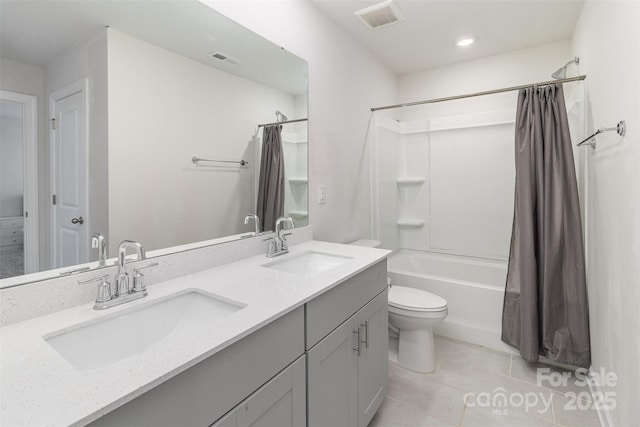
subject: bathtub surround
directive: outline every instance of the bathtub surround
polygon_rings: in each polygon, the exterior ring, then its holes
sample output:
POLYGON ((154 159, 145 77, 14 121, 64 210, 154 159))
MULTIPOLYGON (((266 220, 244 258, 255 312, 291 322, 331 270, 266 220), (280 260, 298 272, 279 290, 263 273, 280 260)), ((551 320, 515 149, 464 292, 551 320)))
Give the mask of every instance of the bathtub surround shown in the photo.
MULTIPOLYGON (((517 94, 510 92, 395 110, 376 112, 370 130, 373 149, 373 237, 382 241, 384 248, 398 250, 390 259, 390 274, 397 285, 415 287, 443 297, 449 302, 449 317, 434 329, 439 334, 504 351, 514 350, 501 340, 501 319, 513 213, 515 109, 517 94)), ((406 90, 404 101, 439 98, 457 94, 481 92, 507 86, 518 86, 528 82, 547 81, 551 72, 570 55, 568 42, 559 42, 400 77, 400 87, 406 90)), ((574 82, 564 85, 573 87, 567 101, 572 129, 579 128, 583 103, 580 88, 584 82, 574 82)))
POLYGON ((556 362, 586 368, 591 364, 589 336, 589 323, 580 208, 571 140, 562 84, 554 84, 542 87, 535 86, 519 91, 516 119, 515 149, 516 155, 516 183, 514 217, 502 322, 502 341, 519 348, 521 356, 528 362, 537 362, 540 355, 556 362))

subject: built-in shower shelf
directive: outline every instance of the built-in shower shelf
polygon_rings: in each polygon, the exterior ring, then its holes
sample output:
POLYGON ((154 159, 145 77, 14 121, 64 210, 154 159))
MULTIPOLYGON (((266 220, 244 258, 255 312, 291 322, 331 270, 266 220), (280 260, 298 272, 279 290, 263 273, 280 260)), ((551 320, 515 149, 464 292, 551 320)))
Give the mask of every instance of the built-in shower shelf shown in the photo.
POLYGON ((305 184, 308 182, 308 178, 306 177, 291 177, 288 179, 290 183, 295 184, 305 184))
POLYGON ((426 223, 426 221, 419 219, 398 219, 397 222, 397 227, 418 228, 423 227, 426 223))
POLYGON ((298 219, 303 218, 307 218, 308 216, 308 211, 296 210, 292 211, 289 211, 289 216, 295 219, 298 218, 298 219))
POLYGON ((424 177, 398 177, 397 180, 397 184, 400 185, 415 185, 424 183, 426 178, 424 177))
POLYGON ((284 139, 283 137, 282 141, 283 143, 298 144, 306 144, 308 141, 305 139, 292 139, 294 138, 288 139, 284 139))

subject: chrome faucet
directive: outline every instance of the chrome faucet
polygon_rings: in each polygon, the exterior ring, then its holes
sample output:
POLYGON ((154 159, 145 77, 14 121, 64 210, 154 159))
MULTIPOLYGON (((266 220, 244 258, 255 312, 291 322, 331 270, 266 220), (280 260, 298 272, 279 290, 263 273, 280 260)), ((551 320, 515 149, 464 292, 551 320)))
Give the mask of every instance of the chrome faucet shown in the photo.
POLYGON ((290 224, 290 228, 294 228, 295 224, 292 218, 288 217, 280 217, 276 220, 275 227, 275 235, 272 239, 268 239, 269 243, 266 256, 270 258, 273 257, 288 253, 288 247, 286 239, 286 236, 292 233, 283 233, 284 229, 284 224, 290 224))
POLYGON ((106 266, 106 261, 107 257, 106 250, 106 239, 101 234, 97 233, 92 236, 91 241, 91 247, 94 249, 98 249, 98 267, 102 267, 106 266))
POLYGON ((126 295, 130 293, 129 280, 129 276, 126 270, 126 253, 128 248, 134 248, 138 256, 138 260, 142 260, 146 259, 146 254, 143 246, 138 242, 129 240, 125 240, 119 245, 118 252, 118 273, 116 277, 116 297, 126 295))
POLYGON ((144 282, 144 278, 140 270, 150 267, 157 266, 157 262, 144 265, 137 265, 134 269, 135 274, 132 289, 129 285, 129 275, 126 271, 126 259, 127 249, 132 248, 136 250, 137 256, 137 260, 142 260, 146 259, 146 253, 143 246, 138 242, 126 240, 119 245, 118 252, 118 272, 116 276, 116 287, 115 292, 111 292, 111 286, 108 280, 109 275, 102 275, 77 282, 81 284, 96 282, 100 282, 98 289, 98 295, 94 305, 94 309, 99 310, 110 308, 127 302, 142 298, 148 295, 144 282))
POLYGON ((251 220, 253 220, 254 224, 254 235, 257 236, 261 234, 260 224, 260 220, 257 214, 249 214, 245 217, 244 222, 245 226, 251 220))

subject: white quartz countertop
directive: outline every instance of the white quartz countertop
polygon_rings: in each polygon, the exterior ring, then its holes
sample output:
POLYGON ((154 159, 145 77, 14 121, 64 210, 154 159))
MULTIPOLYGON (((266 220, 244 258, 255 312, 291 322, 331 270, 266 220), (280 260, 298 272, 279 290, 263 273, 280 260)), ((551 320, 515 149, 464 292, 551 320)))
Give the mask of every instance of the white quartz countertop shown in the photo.
POLYGON ((239 340, 328 290, 386 257, 390 252, 385 250, 315 241, 309 241, 290 247, 290 254, 271 259, 261 255, 150 286, 148 297, 102 311, 93 310, 93 304, 86 304, 5 327, 0 329, 0 424, 4 426, 63 425, 84 425, 122 405, 239 340), (79 324, 94 322, 105 316, 111 316, 189 289, 203 291, 246 304, 244 308, 212 324, 196 330, 191 334, 183 334, 166 339, 144 353, 109 366, 82 373, 77 370, 45 341, 44 337, 79 324), (346 262, 322 273, 309 277, 262 266, 309 251, 314 251, 350 257, 346 262))

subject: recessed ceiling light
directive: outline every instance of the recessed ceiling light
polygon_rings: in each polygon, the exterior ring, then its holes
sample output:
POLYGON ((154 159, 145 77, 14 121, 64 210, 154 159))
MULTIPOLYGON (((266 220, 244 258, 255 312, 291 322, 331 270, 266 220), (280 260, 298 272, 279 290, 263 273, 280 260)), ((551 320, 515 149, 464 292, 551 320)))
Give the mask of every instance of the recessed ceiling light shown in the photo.
POLYGON ((456 42, 457 46, 461 47, 465 47, 470 45, 474 43, 476 39, 473 37, 468 37, 463 37, 461 38, 456 42))

